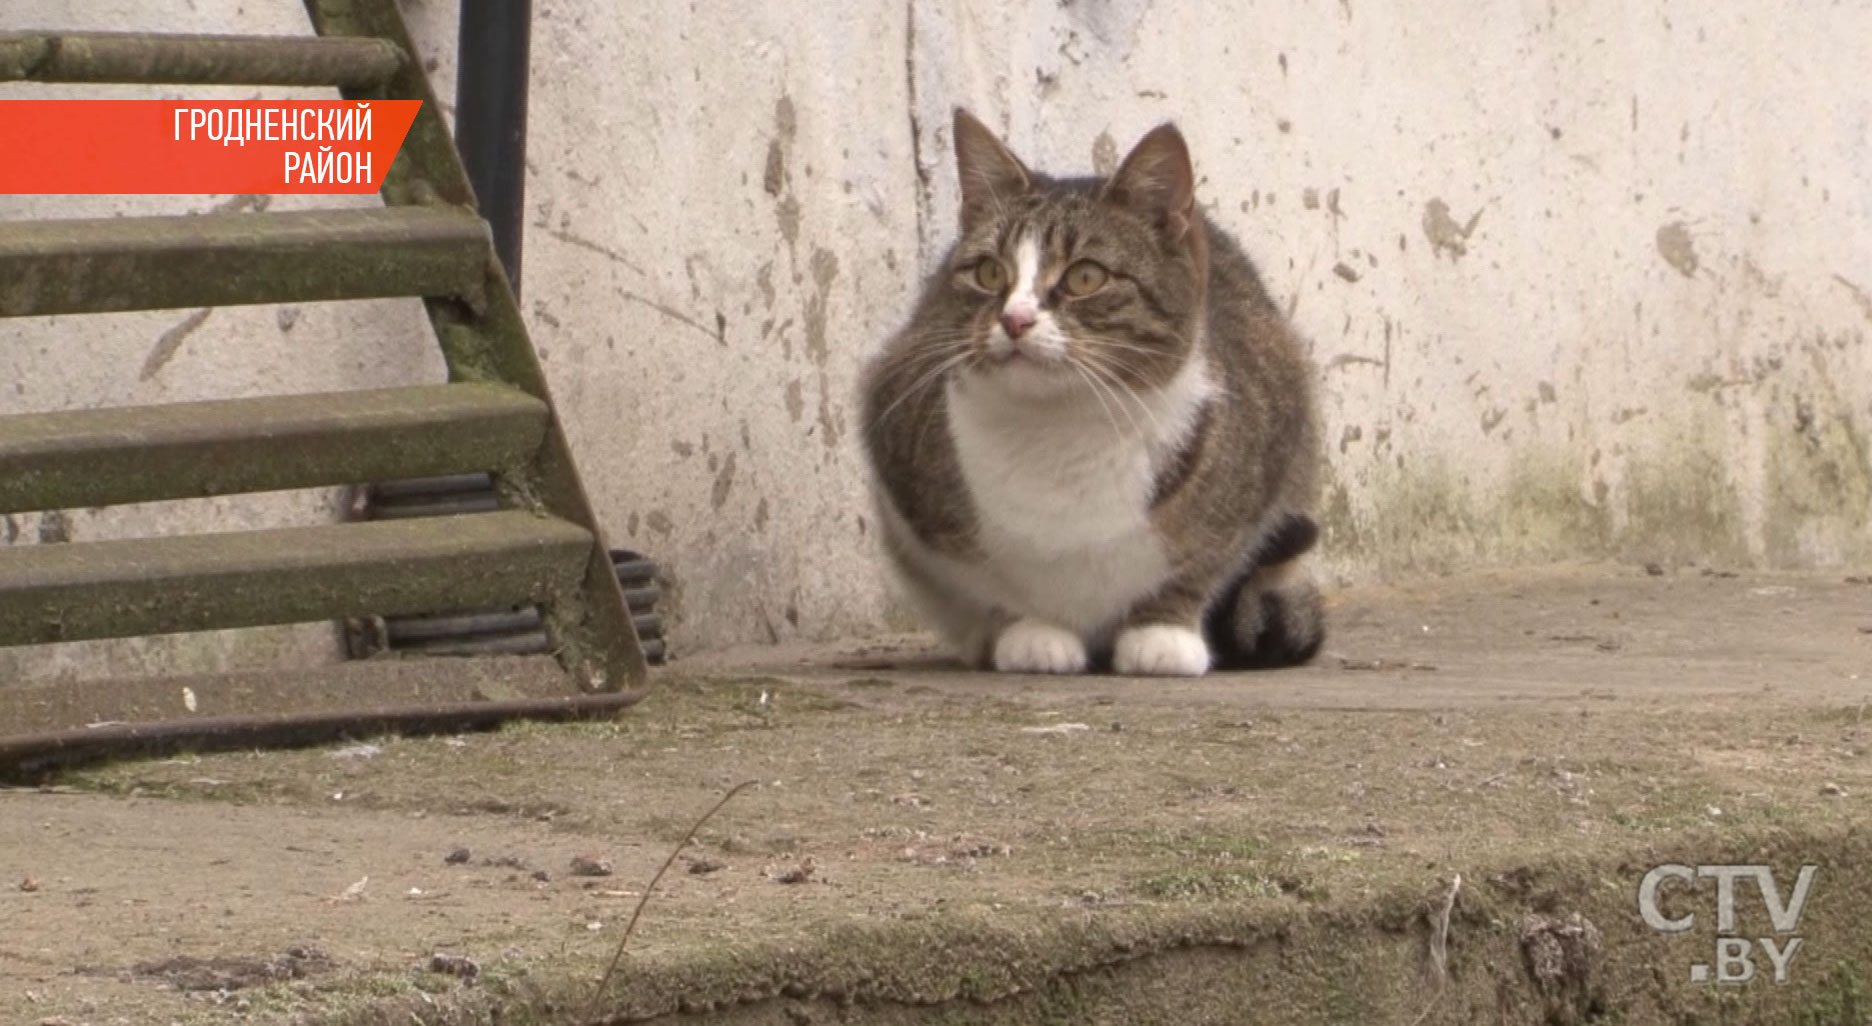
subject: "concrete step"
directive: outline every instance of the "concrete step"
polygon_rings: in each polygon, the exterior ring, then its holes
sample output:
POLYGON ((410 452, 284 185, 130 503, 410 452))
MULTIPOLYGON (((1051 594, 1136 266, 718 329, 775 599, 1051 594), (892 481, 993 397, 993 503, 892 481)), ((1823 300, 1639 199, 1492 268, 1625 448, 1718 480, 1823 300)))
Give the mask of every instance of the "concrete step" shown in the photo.
POLYGON ((594 554, 594 540, 587 530, 559 519, 518 511, 256 531, 15 547, 0 550, 0 646, 327 620, 367 614, 388 615, 540 602, 573 593, 594 554))
POLYGON ((373 87, 384 84, 407 62, 407 55, 389 41, 371 38, 103 33, 0 32, 0 80, 58 83, 373 87))
POLYGON ((0 317, 363 299, 405 296, 454 297, 477 303, 484 293, 491 259, 487 223, 464 211, 421 207, 8 222, 0 236, 0 317))
POLYGON ((484 471, 521 465, 536 453, 545 436, 551 412, 541 400, 504 386, 468 383, 447 385, 0 416, 0 513, 97 506, 484 471))

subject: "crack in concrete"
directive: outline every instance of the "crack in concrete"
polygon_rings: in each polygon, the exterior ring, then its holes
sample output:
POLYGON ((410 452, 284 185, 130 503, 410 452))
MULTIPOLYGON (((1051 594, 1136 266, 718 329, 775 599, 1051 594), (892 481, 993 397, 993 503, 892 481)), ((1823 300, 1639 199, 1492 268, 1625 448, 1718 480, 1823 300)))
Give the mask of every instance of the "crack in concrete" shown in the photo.
POLYGON ((547 229, 546 234, 550 237, 564 243, 604 256, 609 260, 634 272, 640 276, 647 276, 644 270, 615 249, 598 242, 584 238, 568 231, 557 229, 547 229))
POLYGON ((155 377, 177 353, 187 337, 201 327, 213 312, 213 308, 203 308, 192 313, 183 320, 162 334, 152 348, 139 374, 139 381, 148 381, 155 377))
POLYGON ((670 319, 685 325, 713 341, 720 343, 724 340, 716 331, 666 304, 628 290, 618 289, 615 293, 624 299, 645 306, 670 319))
POLYGON ((1866 290, 1841 274, 1835 273, 1832 277, 1850 292, 1856 304, 1868 323, 1872 323, 1872 294, 1868 294, 1866 290))
POLYGON ((907 104, 913 165, 917 181, 916 196, 916 233, 918 252, 920 256, 928 252, 928 227, 933 199, 930 169, 925 162, 922 143, 917 80, 916 49, 916 22, 915 13, 918 0, 906 0, 905 62, 907 90, 907 104))

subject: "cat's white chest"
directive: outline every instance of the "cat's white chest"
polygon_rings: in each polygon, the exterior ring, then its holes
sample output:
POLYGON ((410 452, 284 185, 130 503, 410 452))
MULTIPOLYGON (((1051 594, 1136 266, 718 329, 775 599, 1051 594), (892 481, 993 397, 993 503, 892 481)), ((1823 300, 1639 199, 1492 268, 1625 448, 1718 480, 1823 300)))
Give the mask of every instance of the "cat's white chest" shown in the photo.
POLYGON ((1166 548, 1148 513, 1160 463, 1188 429, 1182 409, 1194 396, 1167 395, 1136 411, 1132 420, 1089 399, 1082 402, 1023 404, 952 389, 949 404, 951 433, 978 522, 977 541, 985 557, 977 581, 994 593, 980 598, 1082 633, 1104 628, 1139 599, 1157 589, 1170 571, 1166 548))

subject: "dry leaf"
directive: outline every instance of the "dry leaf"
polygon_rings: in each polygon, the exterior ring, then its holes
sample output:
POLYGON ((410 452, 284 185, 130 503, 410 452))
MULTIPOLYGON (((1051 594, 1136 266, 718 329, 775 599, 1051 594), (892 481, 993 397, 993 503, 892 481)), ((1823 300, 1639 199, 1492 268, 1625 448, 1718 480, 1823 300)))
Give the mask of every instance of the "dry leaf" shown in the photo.
POLYGON ((356 901, 362 899, 369 880, 368 874, 350 885, 339 896, 330 900, 337 901, 356 901))
POLYGON ((807 856, 798 864, 776 874, 770 872, 770 876, 778 882, 784 884, 797 884, 804 883, 811 879, 816 870, 816 865, 814 860, 811 856, 807 856))
POLYGON ((1020 728, 1022 733, 1040 735, 1064 735, 1073 733, 1090 731, 1089 725, 1082 723, 1061 723, 1052 725, 1020 728))
POLYGON ((579 855, 573 857, 570 864, 570 871, 572 876, 593 877, 611 876, 615 870, 610 860, 588 855, 579 855))

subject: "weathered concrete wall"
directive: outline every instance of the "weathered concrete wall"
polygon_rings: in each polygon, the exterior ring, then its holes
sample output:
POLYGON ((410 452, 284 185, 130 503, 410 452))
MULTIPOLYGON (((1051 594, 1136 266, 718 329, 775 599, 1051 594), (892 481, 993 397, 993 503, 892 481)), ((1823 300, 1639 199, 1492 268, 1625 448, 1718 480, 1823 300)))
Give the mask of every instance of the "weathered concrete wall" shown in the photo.
MULTIPOLYGON (((1538 557, 1611 550, 1645 557, 1822 561, 1868 557, 1868 430, 1872 430, 1872 166, 1866 162, 1872 100, 1840 90, 1872 28, 1872 8, 1846 4, 1785 17, 1765 6, 1595 2, 1569 5, 1373 4, 1234 4, 1235 15, 1182 20, 1147 2, 1039 4, 988 17, 986 4, 919 10, 920 113, 931 126, 948 95, 984 98, 1029 151, 1057 164, 1088 165, 1122 150, 1155 119, 1178 118, 1194 141, 1208 201, 1238 230, 1315 342, 1335 461, 1327 499, 1332 558, 1347 571, 1435 566, 1482 557, 1538 557)), ((951 192, 935 165, 938 231, 951 192)), ((941 156, 940 140, 926 132, 924 154, 941 156)))
MULTIPOLYGON (((617 541, 649 550, 673 575, 678 648, 866 630, 890 618, 868 533, 851 419, 856 366, 899 319, 955 218, 947 113, 959 101, 1002 127, 1031 162, 1065 171, 1108 166, 1149 125, 1174 117, 1193 143, 1205 201, 1239 233, 1315 343, 1333 463, 1325 501, 1329 561, 1344 577, 1581 554, 1707 562, 1834 563, 1872 557, 1872 98, 1855 89, 1872 15, 1865 5, 1705 5, 1654 0, 1537 4, 1090 0, 618 5, 591 0, 537 0, 524 304, 593 494, 617 541)), ((239 311, 0 325, 0 411, 433 380, 441 372, 411 303, 354 305, 239 311), (143 374, 166 332, 190 329, 163 366, 143 374)), ((0 10, 0 25, 302 32, 297 3, 17 0, 0 10)), ((63 521, 75 539, 331 516, 328 495, 140 514, 72 514, 63 521)), ((238 662, 261 650, 231 642, 95 646, 56 665, 238 662)), ((204 208, 225 200, 85 200, 0 197, 0 218, 204 208)), ((407 2, 444 96, 452 94, 453 3, 407 2)), ((280 632, 288 659, 328 652, 329 632, 280 632)), ((4 535, 30 544, 42 526, 18 517, 4 535)))

